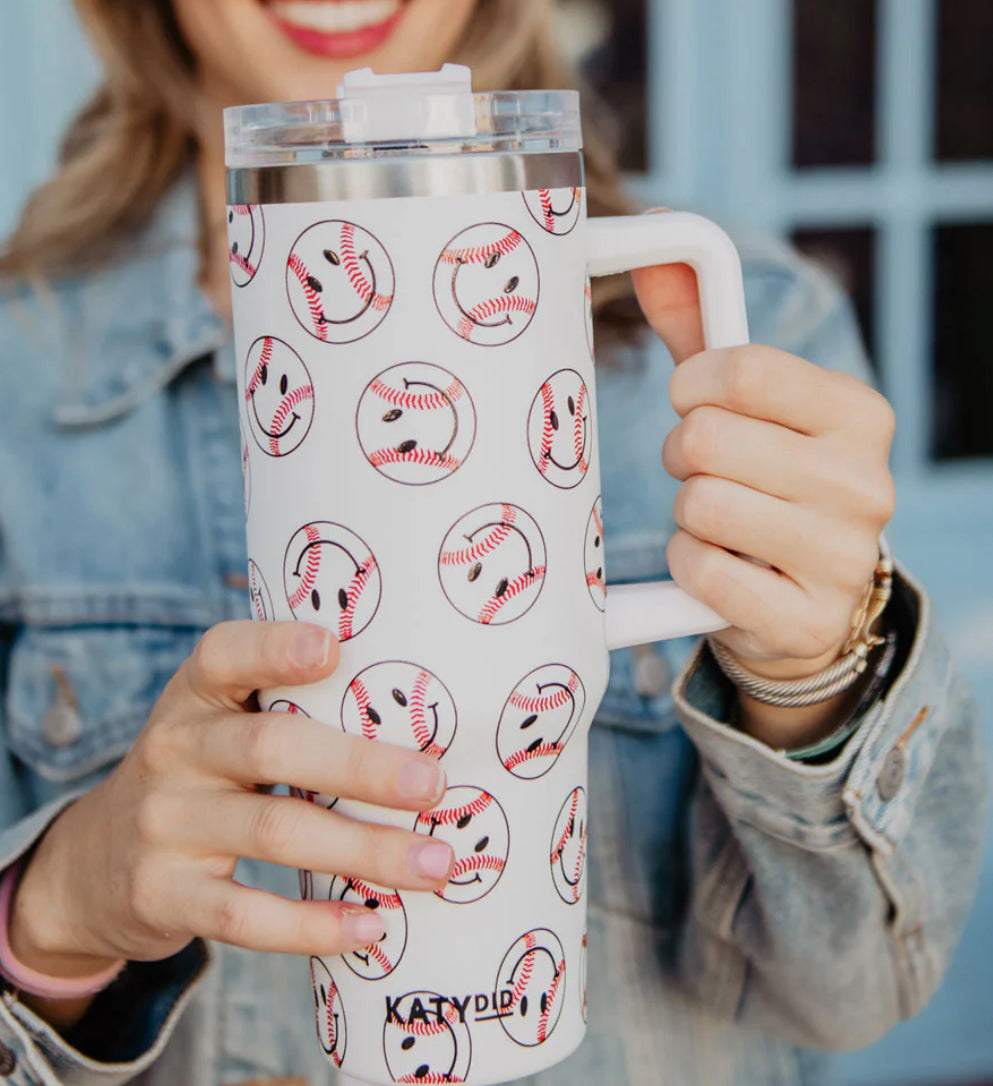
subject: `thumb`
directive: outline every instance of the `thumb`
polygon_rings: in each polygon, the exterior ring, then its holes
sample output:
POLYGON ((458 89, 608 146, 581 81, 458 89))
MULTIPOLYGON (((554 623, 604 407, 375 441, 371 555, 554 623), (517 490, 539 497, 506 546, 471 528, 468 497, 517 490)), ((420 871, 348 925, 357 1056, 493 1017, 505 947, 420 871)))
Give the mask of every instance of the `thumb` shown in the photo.
POLYGON ((631 273, 636 296, 647 321, 667 346, 677 365, 705 348, 698 283, 695 271, 687 264, 667 264, 636 269, 631 273))

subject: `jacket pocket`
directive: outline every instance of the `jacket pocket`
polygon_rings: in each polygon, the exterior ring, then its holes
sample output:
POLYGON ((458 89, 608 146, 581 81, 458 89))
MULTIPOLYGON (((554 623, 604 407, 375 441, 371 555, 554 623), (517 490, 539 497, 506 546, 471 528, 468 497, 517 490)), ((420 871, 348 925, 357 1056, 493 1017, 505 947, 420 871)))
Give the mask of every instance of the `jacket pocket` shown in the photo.
POLYGON ((8 663, 6 702, 7 741, 11 751, 42 778, 55 782, 72 782, 120 758, 131 745, 167 682, 192 650, 201 634, 199 627, 81 626, 77 627, 22 627, 13 643, 8 663))

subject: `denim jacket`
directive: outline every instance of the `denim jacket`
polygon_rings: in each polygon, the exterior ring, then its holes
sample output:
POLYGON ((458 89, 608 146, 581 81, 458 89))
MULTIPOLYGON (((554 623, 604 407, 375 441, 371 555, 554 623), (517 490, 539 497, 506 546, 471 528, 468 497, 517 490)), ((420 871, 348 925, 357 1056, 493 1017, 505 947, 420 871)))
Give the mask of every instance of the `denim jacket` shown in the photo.
MULTIPOLYGON (((793 761, 726 724, 734 697, 702 645, 687 640, 613 654, 610 683, 591 734, 589 1037, 572 1059, 532 1080, 538 1086, 598 1082, 621 1086, 790 1086, 831 1080, 822 1051, 865 1045, 923 1006, 941 979, 971 903, 981 848, 985 778, 976 717, 920 586, 900 567, 891 612, 899 643, 898 663, 840 755, 820 766, 793 761)), ((0 627, 0 872, 27 851, 65 804, 109 771, 142 727, 161 689, 209 624, 248 614, 234 356, 227 329, 196 288, 196 188, 186 177, 112 266, 37 293, 17 289, 0 306, 0 627)), ((134 1081, 154 1086, 215 1086, 274 1080, 333 1081, 316 1041, 306 961, 196 942, 168 962, 132 964, 81 1029, 60 1036, 7 990, 0 993, 0 1080, 22 1086, 103 1086, 134 1081)), ((659 466, 658 449, 675 418, 666 393, 672 361, 654 341, 637 358, 599 369, 598 383, 608 574, 616 581, 663 577, 675 486, 659 466)), ((743 246, 753 338, 865 377, 865 359, 847 302, 822 275, 770 242, 743 246)), ((297 877, 290 870, 244 861, 238 879, 293 896, 297 877)))

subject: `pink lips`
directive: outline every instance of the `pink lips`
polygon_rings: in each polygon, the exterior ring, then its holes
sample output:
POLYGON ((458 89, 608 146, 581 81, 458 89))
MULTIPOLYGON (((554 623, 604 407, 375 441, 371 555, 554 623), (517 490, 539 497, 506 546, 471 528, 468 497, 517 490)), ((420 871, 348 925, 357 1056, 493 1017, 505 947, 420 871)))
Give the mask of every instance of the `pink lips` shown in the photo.
POLYGON ((327 32, 301 26, 279 18, 274 11, 270 11, 274 22, 278 25, 284 34, 300 48, 312 54, 334 59, 344 59, 359 56, 372 51, 386 41, 396 27, 404 12, 402 8, 381 23, 369 25, 355 31, 339 32, 327 32))

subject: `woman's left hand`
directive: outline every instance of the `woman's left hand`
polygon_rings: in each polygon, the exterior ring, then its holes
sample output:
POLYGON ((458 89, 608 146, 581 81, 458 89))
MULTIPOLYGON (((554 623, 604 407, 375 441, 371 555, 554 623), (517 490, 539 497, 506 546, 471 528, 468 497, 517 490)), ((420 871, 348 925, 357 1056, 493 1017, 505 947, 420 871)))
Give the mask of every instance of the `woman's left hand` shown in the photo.
POLYGON ((703 350, 694 275, 686 267, 644 269, 634 277, 639 298, 653 327, 664 338, 678 363, 670 383, 670 398, 681 420, 665 440, 662 463, 681 484, 675 502, 676 533, 667 547, 672 576, 684 589, 722 615, 732 626, 715 636, 750 670, 774 680, 814 675, 837 659, 849 634, 852 617, 877 562, 879 536, 894 512, 895 490, 888 463, 895 418, 889 403, 865 382, 769 347, 753 345, 721 350, 703 350), (747 561, 743 554, 759 560, 770 568, 747 561))

